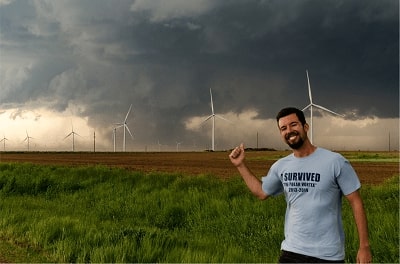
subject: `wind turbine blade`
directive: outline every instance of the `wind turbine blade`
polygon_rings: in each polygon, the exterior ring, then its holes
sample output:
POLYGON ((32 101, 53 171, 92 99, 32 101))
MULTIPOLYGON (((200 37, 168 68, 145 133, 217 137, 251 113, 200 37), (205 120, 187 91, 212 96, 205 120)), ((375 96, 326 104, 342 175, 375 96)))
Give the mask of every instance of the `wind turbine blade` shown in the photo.
POLYGON ((70 133, 66 136, 63 138, 65 139, 72 135, 73 132, 70 133))
POLYGON ((230 123, 233 124, 233 122, 221 116, 217 115, 214 115, 217 117, 230 123))
POLYGON ((124 123, 126 123, 126 121, 131 110, 132 106, 132 104, 131 104, 128 111, 124 120, 124 123))
POLYGON ((131 132, 130 131, 128 126, 126 124, 125 127, 132 138, 133 140, 134 138, 131 132))
POLYGON ((329 112, 335 115, 337 115, 343 117, 345 116, 340 114, 339 114, 322 106, 315 104, 312 105, 314 106, 321 109, 322 110, 329 112))
POLYGON ((310 104, 308 105, 301 110, 303 111, 312 106, 312 104, 310 104))
POLYGON ((211 115, 207 117, 202 123, 206 122, 207 121, 214 116, 216 115, 211 115))
POLYGON ((312 97, 312 95, 311 90, 309 77, 308 70, 306 70, 307 79, 308 85, 308 90, 309 94, 310 104, 313 104, 312 97))
POLYGON ((211 107, 212 113, 214 116, 214 111, 213 100, 211 88, 210 89, 210 93, 211 103, 211 107))

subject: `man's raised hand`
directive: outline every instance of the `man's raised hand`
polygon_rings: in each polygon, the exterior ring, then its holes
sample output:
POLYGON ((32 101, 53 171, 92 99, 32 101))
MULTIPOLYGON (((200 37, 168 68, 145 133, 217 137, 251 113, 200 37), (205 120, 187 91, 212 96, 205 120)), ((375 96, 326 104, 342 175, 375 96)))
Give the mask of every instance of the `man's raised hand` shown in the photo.
POLYGON ((242 142, 239 146, 234 148, 230 154, 229 157, 233 165, 237 167, 243 164, 245 156, 244 145, 242 142))

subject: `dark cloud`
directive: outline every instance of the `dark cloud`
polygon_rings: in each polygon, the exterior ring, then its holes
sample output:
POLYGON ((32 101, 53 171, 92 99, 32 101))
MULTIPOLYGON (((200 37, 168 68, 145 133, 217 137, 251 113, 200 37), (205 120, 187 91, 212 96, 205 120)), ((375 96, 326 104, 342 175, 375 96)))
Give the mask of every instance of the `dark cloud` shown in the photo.
POLYGON ((40 101, 56 111, 64 111, 73 105, 78 107, 77 113, 88 118, 91 126, 108 131, 115 121, 123 119, 130 104, 133 104, 132 127, 137 137, 152 141, 188 137, 185 133, 184 121, 193 116, 210 115, 209 90, 212 87, 216 110, 221 113, 232 111, 238 113, 250 109, 256 109, 260 117, 271 118, 282 107, 288 105, 303 107, 308 104, 306 69, 308 69, 315 102, 341 113, 353 112, 352 119, 359 119, 368 116, 391 118, 399 116, 399 58, 399 3, 395 0, 356 0, 344 1, 332 0, 208 1, 173 0, 169 1, 106 1, 14 1, 0 6, 0 54, 2 58, 0 73, 2 107, 22 104, 27 101, 40 101))

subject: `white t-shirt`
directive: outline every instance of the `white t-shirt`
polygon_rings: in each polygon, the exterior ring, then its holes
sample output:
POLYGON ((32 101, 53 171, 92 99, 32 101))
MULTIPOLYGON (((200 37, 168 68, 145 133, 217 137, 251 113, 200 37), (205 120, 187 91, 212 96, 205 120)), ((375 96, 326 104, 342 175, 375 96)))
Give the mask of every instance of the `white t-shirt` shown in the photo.
POLYGON ((268 175, 262 178, 262 188, 266 194, 274 196, 284 192, 287 204, 284 233, 285 238, 281 245, 281 249, 327 260, 343 260, 345 256, 344 243, 345 241, 341 213, 341 200, 342 194, 347 195, 359 189, 361 185, 356 173, 348 161, 341 155, 322 148, 318 148, 310 155, 299 159, 292 154, 279 160, 272 165, 268 175))

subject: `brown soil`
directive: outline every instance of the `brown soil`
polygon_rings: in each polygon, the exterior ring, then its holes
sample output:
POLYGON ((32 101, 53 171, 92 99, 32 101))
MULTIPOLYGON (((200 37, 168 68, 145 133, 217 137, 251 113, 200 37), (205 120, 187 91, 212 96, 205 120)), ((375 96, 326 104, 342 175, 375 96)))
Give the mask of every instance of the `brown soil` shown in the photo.
MULTIPOLYGON (((107 166, 126 168, 130 170, 149 172, 155 171, 170 172, 177 172, 191 175, 208 174, 216 176, 225 179, 238 175, 237 171, 231 164, 228 157, 229 152, 146 152, 124 153, 91 153, 83 152, 67 153, 27 152, 22 153, 12 152, 0 153, 0 162, 27 162, 37 164, 48 164, 73 166, 82 165, 92 165, 99 164, 107 166)), ((373 184, 377 184, 381 183, 387 179, 399 174, 399 164, 395 162, 351 162, 358 175, 362 183, 373 184)), ((288 152, 265 151, 265 152, 256 151, 246 152, 247 164, 257 176, 264 176, 274 161, 275 160, 266 160, 264 157, 269 155, 277 158, 288 154, 288 152)))

